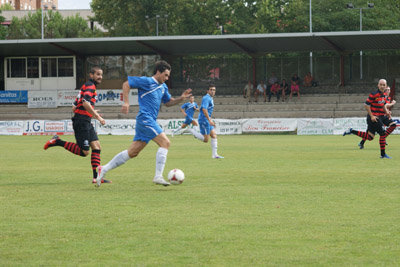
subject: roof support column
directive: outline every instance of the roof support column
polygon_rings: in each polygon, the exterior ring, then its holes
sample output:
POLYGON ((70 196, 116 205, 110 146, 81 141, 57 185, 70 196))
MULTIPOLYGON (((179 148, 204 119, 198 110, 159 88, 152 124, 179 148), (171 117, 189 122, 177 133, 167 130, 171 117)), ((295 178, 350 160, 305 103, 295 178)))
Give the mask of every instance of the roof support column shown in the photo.
POLYGON ((340 86, 344 87, 343 86, 345 85, 344 78, 344 55, 342 52, 340 55, 340 86))
POLYGON ((256 75, 257 73, 256 72, 257 68, 256 67, 257 60, 255 56, 252 56, 252 70, 253 74, 252 72, 253 88, 255 89, 257 85, 256 80, 257 75, 256 75))

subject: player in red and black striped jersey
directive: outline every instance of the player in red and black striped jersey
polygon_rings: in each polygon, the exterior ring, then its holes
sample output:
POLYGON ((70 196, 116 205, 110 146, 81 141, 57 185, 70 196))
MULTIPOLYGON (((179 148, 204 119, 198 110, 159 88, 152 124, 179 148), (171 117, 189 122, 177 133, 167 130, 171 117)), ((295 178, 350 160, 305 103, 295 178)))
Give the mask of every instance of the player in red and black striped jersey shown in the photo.
POLYGON ((371 141, 374 137, 377 132, 380 136, 379 142, 380 144, 381 158, 392 158, 385 153, 386 142, 386 138, 389 134, 393 132, 396 127, 396 123, 391 119, 390 113, 387 108, 387 100, 386 96, 384 92, 387 87, 387 83, 385 79, 381 79, 378 83, 378 90, 370 94, 365 104, 365 107, 368 113, 367 118, 367 123, 368 127, 367 132, 357 131, 351 128, 344 132, 343 136, 350 134, 354 134, 364 139, 371 141), (384 126, 388 126, 385 131, 384 126))
MULTIPOLYGON (((391 110, 392 106, 396 103, 396 101, 391 99, 390 94, 390 87, 386 87, 388 88, 385 88, 384 93, 386 97, 386 108, 389 113, 389 118, 391 118, 391 110)), ((358 145, 360 149, 363 149, 364 147, 365 141, 368 140, 364 137, 360 142, 358 145)), ((368 130, 369 129, 365 130, 368 131, 368 130)), ((387 126, 389 125, 384 125, 387 126)), ((387 141, 386 144, 387 146, 387 141)))
MULTIPOLYGON (((97 135, 91 122, 92 117, 98 120, 103 126, 105 121, 94 108, 97 96, 96 85, 101 83, 103 72, 101 68, 97 67, 93 67, 89 73, 90 79, 81 87, 80 92, 73 105, 74 116, 72 119, 76 143, 69 142, 61 140, 58 136, 55 136, 44 145, 44 149, 46 150, 50 147, 56 146, 60 146, 74 154, 85 157, 89 154, 90 147, 92 149, 91 158, 91 163, 93 175, 92 183, 96 183, 97 173, 97 169, 100 164, 100 157, 101 147, 97 135)), ((106 180, 105 180, 102 182, 111 182, 106 180)))

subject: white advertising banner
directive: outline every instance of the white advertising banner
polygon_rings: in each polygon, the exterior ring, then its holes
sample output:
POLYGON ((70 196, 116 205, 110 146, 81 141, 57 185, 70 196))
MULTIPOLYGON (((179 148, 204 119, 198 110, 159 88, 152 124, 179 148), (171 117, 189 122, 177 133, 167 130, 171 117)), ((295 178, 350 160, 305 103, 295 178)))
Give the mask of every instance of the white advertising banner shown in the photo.
POLYGON ((69 120, 52 121, 36 120, 31 120, 29 121, 24 121, 23 135, 69 135, 73 134, 72 122, 69 120))
POLYGON ((57 96, 58 106, 72 106, 73 103, 77 97, 80 91, 78 90, 60 90, 57 92, 57 96))
POLYGON ((332 135, 333 133, 333 119, 321 119, 318 118, 314 119, 298 119, 297 124, 297 135, 332 135))
POLYGON ((106 120, 106 124, 105 125, 101 125, 101 124, 97 122, 97 133, 100 135, 128 135, 132 135, 132 137, 135 133, 135 120, 106 120))
POLYGON ((242 122, 242 131, 245 132, 282 132, 295 131, 297 127, 297 119, 290 119, 280 118, 272 119, 274 118, 269 119, 265 119, 259 118, 261 119, 243 119, 242 122))
POLYGON ((58 100, 57 99, 57 90, 41 91, 31 90, 33 91, 28 91, 28 108, 56 108, 58 100))
POLYGON ((356 130, 365 131, 366 131, 367 127, 366 117, 362 118, 338 118, 334 119, 334 123, 333 134, 336 135, 342 135, 347 129, 352 128, 356 130))
POLYGON ((0 121, 0 135, 21 135, 23 134, 24 126, 24 121, 0 121))
MULTIPOLYGON (((110 89, 108 90, 97 90, 97 97, 96 106, 121 106, 123 103, 123 97, 122 90, 120 89, 110 89)), ((138 105, 138 96, 137 89, 131 89, 130 92, 129 97, 129 101, 130 105, 138 105)))
POLYGON ((238 134, 242 134, 242 122, 239 120, 216 119, 215 119, 214 121, 216 125, 215 128, 217 135, 225 135, 238 134))

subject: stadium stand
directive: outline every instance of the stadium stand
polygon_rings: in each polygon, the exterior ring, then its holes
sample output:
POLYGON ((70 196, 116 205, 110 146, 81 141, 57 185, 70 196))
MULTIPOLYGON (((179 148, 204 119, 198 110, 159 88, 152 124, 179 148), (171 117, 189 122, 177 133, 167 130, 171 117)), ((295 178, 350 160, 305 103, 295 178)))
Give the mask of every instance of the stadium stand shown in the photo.
MULTIPOLYGON (((367 97, 367 93, 320 94, 303 94, 300 99, 294 98, 288 102, 254 102, 248 103, 248 100, 239 95, 227 95, 223 96, 219 95, 214 98, 215 106, 214 117, 222 119, 261 118, 328 118, 351 117, 363 117, 367 114, 364 108, 364 103, 367 97)), ((34 120, 38 119, 47 120, 52 120, 69 119, 72 115, 71 108, 67 107, 30 109, 27 105, 13 104, 4 104, 0 106, 0 120, 34 120)), ((99 106, 98 108, 105 119, 133 119, 138 111, 138 106, 132 106, 130 110, 129 114, 120 114, 120 106, 99 106)), ((181 118, 182 114, 177 106, 171 107, 162 106, 159 115, 159 119, 176 118, 181 118)), ((196 103, 201 104, 201 96, 196 96, 196 103)))

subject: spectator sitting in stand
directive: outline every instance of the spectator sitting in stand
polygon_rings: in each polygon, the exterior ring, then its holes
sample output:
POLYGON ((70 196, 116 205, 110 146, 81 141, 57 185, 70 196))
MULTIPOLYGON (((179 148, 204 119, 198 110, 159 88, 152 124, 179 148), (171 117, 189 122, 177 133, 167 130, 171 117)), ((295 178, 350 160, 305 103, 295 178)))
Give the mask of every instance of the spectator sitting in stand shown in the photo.
POLYGON ((280 85, 282 93, 282 102, 284 102, 286 98, 287 97, 285 96, 290 94, 289 86, 287 82, 286 83, 286 79, 282 79, 282 83, 280 85))
POLYGON ((271 87, 270 89, 269 96, 269 103, 271 100, 272 95, 275 95, 277 98, 277 102, 279 102, 281 90, 281 88, 277 80, 271 87))
POLYGON ((250 80, 249 80, 247 84, 245 86, 243 90, 243 96, 244 98, 248 98, 250 103, 251 98, 251 94, 254 88, 254 87, 250 80))
POLYGON ((305 87, 311 87, 313 83, 314 78, 313 77, 311 74, 311 72, 308 72, 304 78, 304 83, 303 83, 305 87))
POLYGON ((257 87, 257 89, 256 89, 254 94, 255 98, 255 102, 259 101, 258 100, 258 97, 261 93, 264 97, 264 102, 266 102, 266 89, 267 89, 266 85, 265 85, 263 80, 261 80, 259 85, 257 87))
POLYGON ((275 72, 272 72, 271 76, 268 80, 267 91, 269 96, 271 88, 274 83, 275 85, 275 82, 278 82, 278 78, 276 76, 275 72))
POLYGON ((299 100, 300 96, 299 87, 300 80, 298 76, 296 75, 298 74, 294 74, 292 78, 291 79, 291 85, 290 100, 292 97, 293 93, 296 93, 299 100))

